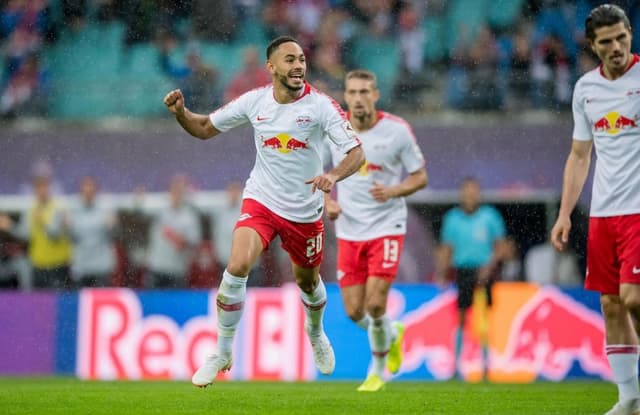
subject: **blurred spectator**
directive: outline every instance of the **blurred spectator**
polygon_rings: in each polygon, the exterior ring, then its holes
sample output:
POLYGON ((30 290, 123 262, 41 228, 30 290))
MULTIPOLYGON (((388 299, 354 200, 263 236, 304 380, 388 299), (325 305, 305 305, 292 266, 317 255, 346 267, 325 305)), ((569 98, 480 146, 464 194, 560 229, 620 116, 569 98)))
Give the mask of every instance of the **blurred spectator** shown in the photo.
POLYGON ((366 26, 368 34, 375 37, 383 37, 391 34, 393 25, 396 21, 396 15, 401 3, 399 0, 384 0, 380 1, 360 0, 347 0, 344 7, 352 14, 355 20, 360 22, 366 26))
POLYGON ((63 21, 64 25, 74 31, 78 31, 82 29, 85 24, 85 20, 87 12, 87 0, 62 0, 62 8, 64 19, 63 21))
MULTIPOLYGON (((290 2, 282 0, 266 0, 263 7, 261 15, 266 37, 272 39, 282 35, 297 36, 297 25, 295 21, 293 10, 290 6, 290 2)), ((302 44, 301 45, 304 50, 306 45, 302 44)))
POLYGON ((134 206, 130 209, 124 209, 118 213, 118 225, 115 240, 115 244, 117 259, 117 268, 114 277, 114 285, 119 286, 137 288, 143 288, 147 267, 146 259, 151 225, 151 217, 143 212, 144 198, 144 191, 143 187, 139 186, 134 189, 134 206))
POLYGON ((545 285, 549 284, 563 286, 580 286, 583 280, 580 274, 576 259, 574 255, 571 251, 559 252, 549 243, 544 243, 531 247, 525 257, 525 267, 526 281, 545 285))
POLYGON ((0 117, 12 117, 20 115, 41 115, 45 114, 46 108, 46 76, 44 71, 40 67, 40 62, 36 53, 28 56, 17 71, 10 79, 0 98, 0 117))
MULTIPOLYGON (((452 67, 449 74, 448 101, 451 106, 458 109, 489 110, 498 109, 502 104, 502 98, 498 82, 498 49, 495 37, 488 27, 482 27, 474 41, 468 45, 463 42, 459 44, 454 52, 452 67)), ((459 37, 464 40, 464 35, 459 37)))
POLYGON ((116 264, 116 260, 113 242, 113 233, 116 223, 116 218, 114 212, 104 207, 100 206, 100 202, 97 198, 97 184, 94 177, 83 177, 80 186, 81 206, 70 211, 64 220, 73 244, 71 267, 71 276, 79 287, 105 287, 111 285, 111 280, 116 264))
POLYGON ((500 263, 500 267, 498 279, 501 281, 523 281, 523 273, 521 257, 517 242, 511 237, 506 238, 501 248, 503 249, 502 257, 500 263))
POLYGON ((424 64, 424 51, 426 40, 426 35, 424 30, 420 25, 420 17, 415 7, 409 4, 401 8, 398 16, 399 40, 402 57, 403 71, 410 76, 414 76, 422 72, 424 64))
POLYGON ((20 27, 11 34, 6 44, 5 53, 5 60, 3 72, 3 84, 8 83, 11 78, 16 74, 27 57, 32 56, 38 51, 41 45, 39 37, 35 34, 21 27, 20 27))
POLYGON ((339 59, 341 59, 336 49, 328 45, 321 45, 316 51, 314 57, 313 66, 308 69, 308 78, 313 85, 319 90, 330 96, 339 103, 344 104, 343 86, 345 70, 339 59))
POLYGON ((581 51, 578 55, 577 67, 578 77, 598 67, 598 63, 596 59, 591 51, 581 51))
POLYGON ((130 0, 122 2, 121 10, 123 19, 126 26, 125 36, 123 38, 124 46, 128 47, 138 43, 147 42, 153 39, 157 28, 158 12, 155 0, 130 0))
POLYGON ((216 69, 202 61, 199 51, 196 45, 189 45, 187 53, 187 61, 185 66, 180 66, 172 63, 169 54, 175 44, 173 39, 169 37, 163 37, 160 41, 160 65, 164 73, 173 78, 182 90, 183 94, 195 111, 203 112, 207 112, 220 105, 220 100, 218 94, 217 82, 219 77, 216 69))
POLYGON ((506 59, 505 63, 507 75, 507 104, 508 108, 521 109, 531 106, 531 100, 532 87, 531 76, 531 51, 529 45, 529 39, 526 25, 520 24, 519 28, 507 42, 506 59))
POLYGON ((0 212, 0 289, 16 289, 21 286, 25 289, 25 284, 21 281, 18 262, 24 255, 25 244, 10 233, 13 223, 10 217, 6 214, 0 212))
POLYGON ((241 208, 243 187, 240 182, 232 181, 226 185, 226 198, 225 203, 213 209, 211 213, 211 234, 217 259, 222 268, 226 268, 231 251, 231 243, 233 231, 236 223, 240 215, 241 208))
POLYGON ((426 41, 426 34, 420 23, 421 18, 415 5, 409 3, 401 8, 398 17, 398 35, 400 47, 402 55, 402 62, 401 71, 396 81, 395 90, 398 101, 415 108, 422 105, 422 90, 428 85, 428 81, 425 76, 424 65, 424 53, 426 41))
POLYGON ((558 105, 566 107, 570 105, 572 95, 571 84, 571 77, 570 58, 566 48, 559 37, 554 34, 550 34, 540 42, 538 46, 533 52, 531 73, 535 88, 534 103, 539 107, 547 107, 558 105))
POLYGON ((184 176, 179 175, 172 178, 169 188, 169 206, 160 210, 153 218, 149 239, 149 246, 147 262, 150 280, 148 283, 151 288, 186 288, 187 271, 195 248, 201 239, 200 221, 197 212, 185 202, 185 193, 187 189, 187 182, 184 176))
POLYGON ((48 174, 36 173, 32 178, 32 182, 35 199, 32 207, 23 214, 18 225, 12 227, 11 232, 18 237, 29 242, 28 255, 33 268, 32 272, 33 286, 37 288, 45 288, 66 289, 71 288, 71 282, 69 276, 69 266, 71 251, 71 247, 63 226, 63 219, 64 211, 60 204, 51 197, 50 188, 51 178, 48 174))
POLYGON ((271 76, 264 65, 262 65, 257 48, 250 46, 244 50, 244 68, 232 80, 224 93, 224 102, 228 102, 244 93, 254 88, 265 86, 271 82, 271 76))
POLYGON ((200 39, 210 41, 228 41, 234 38, 236 29, 238 26, 234 13, 232 0, 219 0, 212 2, 209 0, 193 0, 193 6, 191 19, 193 32, 200 39))

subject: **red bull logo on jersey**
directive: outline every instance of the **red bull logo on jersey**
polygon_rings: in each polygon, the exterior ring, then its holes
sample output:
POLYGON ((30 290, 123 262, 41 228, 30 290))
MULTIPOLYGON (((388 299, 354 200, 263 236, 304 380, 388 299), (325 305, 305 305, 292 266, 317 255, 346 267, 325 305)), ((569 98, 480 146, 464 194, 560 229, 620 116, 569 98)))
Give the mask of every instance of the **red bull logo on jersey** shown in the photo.
POLYGON ((379 171, 383 171, 383 167, 382 166, 377 164, 371 163, 367 160, 365 160, 365 162, 361 167, 359 171, 359 175, 362 176, 367 176, 371 173, 369 172, 379 171))
POLYGON ((637 127, 637 124, 635 120, 626 117, 617 112, 610 112, 595 122, 593 128, 594 132, 606 132, 607 134, 614 135, 624 130, 637 127))
POLYGON ((267 147, 276 150, 281 153, 286 154, 296 150, 308 149, 308 144, 293 137, 285 133, 280 133, 273 137, 262 140, 262 147, 267 147))

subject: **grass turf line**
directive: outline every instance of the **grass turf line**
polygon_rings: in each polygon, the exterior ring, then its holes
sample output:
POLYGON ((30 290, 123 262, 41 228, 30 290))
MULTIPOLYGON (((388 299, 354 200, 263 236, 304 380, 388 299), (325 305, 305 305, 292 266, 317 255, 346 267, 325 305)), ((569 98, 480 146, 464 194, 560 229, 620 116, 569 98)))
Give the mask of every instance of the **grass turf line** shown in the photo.
POLYGON ((233 415, 239 414, 264 415, 280 414, 329 415, 367 415, 371 414, 400 415, 418 414, 439 415, 473 414, 478 415, 601 415, 612 406, 617 396, 615 386, 605 382, 583 382, 539 383, 520 385, 494 384, 469 384, 458 382, 393 382, 387 384, 386 390, 376 393, 357 393, 358 382, 273 383, 269 382, 219 382, 205 389, 198 389, 186 382, 89 382, 68 378, 0 378, 0 414, 109 414, 210 414, 233 415))

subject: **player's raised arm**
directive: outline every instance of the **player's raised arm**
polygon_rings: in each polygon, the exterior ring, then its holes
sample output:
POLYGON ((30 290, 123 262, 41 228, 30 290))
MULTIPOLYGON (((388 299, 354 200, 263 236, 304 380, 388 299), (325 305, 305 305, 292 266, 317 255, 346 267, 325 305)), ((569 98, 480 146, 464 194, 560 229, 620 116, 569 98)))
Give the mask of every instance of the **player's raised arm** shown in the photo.
POLYGON ((164 103, 170 112, 175 115, 176 119, 185 131, 195 137, 203 140, 211 138, 220 133, 213 125, 208 115, 194 113, 187 109, 185 105, 185 99, 180 89, 176 89, 168 93, 164 99, 164 103))

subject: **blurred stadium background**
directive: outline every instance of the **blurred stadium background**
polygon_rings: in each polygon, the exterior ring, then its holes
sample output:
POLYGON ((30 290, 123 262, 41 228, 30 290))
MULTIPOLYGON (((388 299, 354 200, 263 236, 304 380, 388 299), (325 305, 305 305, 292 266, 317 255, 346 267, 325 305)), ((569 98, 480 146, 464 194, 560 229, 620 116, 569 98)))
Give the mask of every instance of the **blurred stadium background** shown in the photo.
MULTIPOLYGON (((551 253, 526 260, 531 248, 549 249, 544 245, 559 202, 562 169, 571 139, 571 91, 577 78, 598 64, 585 45, 582 25, 589 10, 603 1, 521 0, 297 0, 0 0, 0 211, 17 224, 33 202, 32 179, 46 175, 54 197, 71 206, 78 201, 79 181, 86 176, 95 177, 102 195, 99 201, 119 214, 113 244, 117 257, 108 284, 119 289, 70 291, 33 290, 26 240, 0 230, 0 282, 8 289, 0 294, 0 325, 4 327, 0 358, 0 374, 71 374, 90 379, 186 378, 215 338, 215 317, 208 288, 216 287, 224 260, 216 254, 223 249, 216 241, 217 211, 227 205, 228 184, 245 181, 254 160, 250 129, 243 127, 206 144, 190 138, 176 126, 161 102, 166 91, 182 87, 190 109, 207 112, 249 89, 270 81, 263 68, 265 46, 276 35, 289 34, 299 38, 309 59, 308 80, 340 101, 343 75, 352 68, 365 68, 376 72, 382 96, 379 107, 410 120, 426 158, 430 187, 411 197, 410 225, 392 310, 415 333, 407 349, 409 360, 400 378, 442 380, 453 376, 451 328, 455 326, 451 289, 431 284, 442 213, 457 202, 457 186, 465 175, 479 178, 487 202, 497 205, 505 219, 513 248, 512 260, 503 267, 492 323, 490 380, 503 381, 561 380, 570 377, 610 378, 602 349, 603 330, 597 297, 579 288, 584 269, 585 222, 589 182, 575 216, 570 272, 561 279, 556 266, 550 278, 538 274, 557 265, 551 253), (197 213, 201 233, 178 290, 144 290, 148 243, 155 213, 167 205, 167 190, 177 175, 183 179, 186 202, 197 213), (22 351, 39 350, 38 359, 20 359, 22 351), (567 324, 576 325, 571 340, 564 331, 567 324), (529 344, 518 341, 526 333, 529 344)), ((251 302, 239 339, 237 360, 246 362, 229 375, 230 379, 311 380, 318 376, 310 365, 308 346, 287 334, 298 331, 300 312, 292 296, 291 275, 280 249, 271 249, 253 275, 251 302), (298 357, 295 364, 282 359, 283 350, 298 357)), ((367 371, 366 337, 348 325, 335 287, 331 285, 327 321, 329 337, 354 339, 337 344, 338 359, 350 356, 350 364, 339 365, 335 379, 357 379, 367 371)), ((472 381, 480 374, 478 342, 469 341, 465 373, 472 381)), ((335 243, 328 236, 323 274, 326 281, 335 281, 335 243)), ((640 1, 620 1, 635 24, 640 16, 640 1)))

